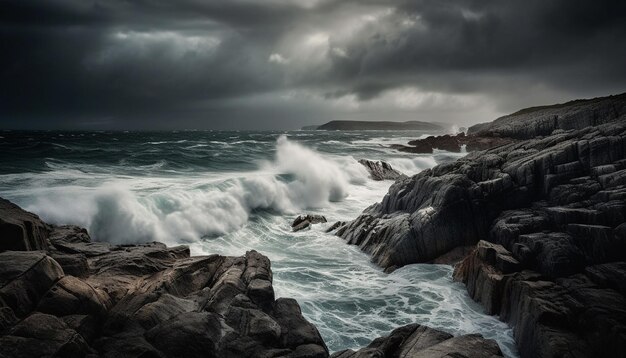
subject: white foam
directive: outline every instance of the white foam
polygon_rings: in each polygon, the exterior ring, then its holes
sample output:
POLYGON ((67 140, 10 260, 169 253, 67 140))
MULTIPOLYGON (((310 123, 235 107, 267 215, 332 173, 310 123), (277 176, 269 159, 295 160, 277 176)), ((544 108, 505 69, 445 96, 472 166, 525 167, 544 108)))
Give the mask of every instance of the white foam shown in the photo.
MULTIPOLYGON (((104 177, 104 183, 95 187, 80 185, 48 185, 44 181, 36 184, 37 195, 30 195, 22 204, 25 208, 38 214, 46 221, 61 224, 71 223, 87 227, 94 239, 116 243, 131 243, 157 240, 172 244, 198 241, 204 236, 216 236, 225 234, 241 228, 247 223, 252 212, 258 210, 270 210, 277 213, 292 214, 311 208, 326 208, 330 202, 340 202, 348 197, 351 186, 362 185, 367 182, 367 172, 354 158, 324 156, 282 136, 277 139, 275 160, 263 164, 263 169, 253 173, 239 173, 240 177, 232 178, 217 177, 213 179, 213 185, 192 185, 188 179, 104 177), (289 181, 279 180, 276 174, 287 174, 294 178, 289 181)), ((44 180, 54 182, 70 173, 80 180, 90 179, 93 185, 94 177, 60 167, 65 173, 54 179, 47 175, 44 180)))
POLYGON ((407 175, 413 175, 418 173, 426 169, 430 169, 438 164, 432 156, 417 156, 419 157, 407 158, 393 158, 389 160, 389 163, 396 169, 407 175))
MULTIPOLYGON (((264 216, 257 218, 243 229, 213 240, 208 240, 193 248, 196 252, 240 255, 242 249, 256 249, 271 258, 274 277, 274 287, 277 297, 294 297, 301 306, 305 316, 317 326, 331 350, 363 347, 376 337, 387 335, 393 328, 410 323, 419 323, 455 334, 482 333, 486 338, 497 339, 506 356, 513 357, 517 356, 511 329, 503 322, 492 316, 485 315, 481 306, 472 301, 463 285, 452 281, 452 267, 443 265, 408 265, 388 275, 370 262, 370 258, 355 246, 347 245, 339 237, 323 232, 331 223, 315 225, 309 230, 292 233, 290 226, 290 217, 264 216)), ((329 210, 314 212, 325 214, 331 222, 341 218, 334 206, 329 210)))

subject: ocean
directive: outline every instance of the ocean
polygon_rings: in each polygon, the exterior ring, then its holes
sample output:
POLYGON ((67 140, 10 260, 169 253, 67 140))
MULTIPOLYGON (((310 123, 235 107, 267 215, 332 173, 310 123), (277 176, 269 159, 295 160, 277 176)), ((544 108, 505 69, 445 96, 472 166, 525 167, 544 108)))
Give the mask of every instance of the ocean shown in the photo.
POLYGON ((306 318, 317 326, 331 351, 359 347, 403 324, 417 323, 444 330, 453 334, 480 333, 497 341, 506 356, 517 357, 511 328, 495 317, 486 315, 480 305, 471 300, 462 284, 452 281, 452 267, 443 265, 408 265, 388 275, 372 264, 367 255, 333 235, 324 232, 334 221, 354 219, 363 209, 382 199, 392 182, 371 180, 358 159, 383 160, 409 176, 466 154, 440 151, 427 155, 400 153, 387 147, 391 144, 403 144, 427 134, 408 131, 262 131, 87 132, 37 131, 0 131, 0 196, 12 201, 51 223, 80 225, 88 229, 93 239, 118 244, 158 241, 171 245, 189 244, 193 255, 216 254, 239 256, 252 248, 271 258, 276 297, 292 297, 298 301, 306 318), (292 233, 290 225, 296 216, 303 213, 323 214, 330 222, 316 225, 311 230, 292 233))

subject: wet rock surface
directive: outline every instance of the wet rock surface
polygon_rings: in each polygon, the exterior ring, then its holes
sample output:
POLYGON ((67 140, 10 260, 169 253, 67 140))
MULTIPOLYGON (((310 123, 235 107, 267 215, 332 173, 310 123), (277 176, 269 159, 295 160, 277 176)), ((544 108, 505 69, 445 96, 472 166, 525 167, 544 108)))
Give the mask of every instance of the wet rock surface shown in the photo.
MULTIPOLYGON (((609 254, 617 243, 609 233, 624 222, 624 214, 626 123, 626 116, 622 120, 595 127, 559 133, 546 137, 517 142, 485 151, 472 153, 456 162, 444 164, 393 184, 382 201, 366 209, 358 218, 339 229, 336 233, 351 244, 357 245, 364 251, 372 255, 374 261, 383 268, 430 261, 460 246, 472 245, 486 237, 501 213, 519 208, 534 207, 543 214, 528 225, 536 226, 549 221, 560 234, 549 234, 551 245, 560 250, 567 250, 568 242, 577 241, 581 256, 598 259, 609 254), (591 242, 606 242, 609 246, 597 249, 591 242), (588 233, 592 237, 587 240, 581 239, 588 233)), ((528 248, 543 240, 536 231, 530 231, 522 238, 528 248)), ((552 257, 553 270, 572 269, 560 265, 557 257, 552 257)), ((553 250, 545 250, 546 255, 553 250)))
POLYGON ((1 240, 23 239, 37 233, 47 251, 18 251, 8 250, 0 252, 0 357, 25 357, 46 356, 69 357, 99 356, 108 357, 328 357, 328 350, 316 328, 303 317, 296 301, 281 298, 276 301, 273 289, 270 259, 253 250, 240 257, 227 257, 216 255, 191 257, 187 246, 169 247, 159 243, 132 245, 113 245, 91 241, 86 230, 74 226, 52 227, 14 206, 8 206, 11 212, 1 213, 3 218, 18 213, 13 220, 16 227, 26 227, 26 231, 12 230, 13 237, 2 236, 1 240), (19 220, 32 222, 30 229, 19 220))
POLYGON ((293 231, 295 232, 307 229, 311 227, 311 225, 321 223, 326 223, 327 219, 322 215, 310 214, 300 215, 295 218, 291 226, 293 231))
POLYGON ((394 184, 382 201, 365 210, 357 219, 339 228, 336 234, 371 255, 374 262, 390 271, 405 264, 436 261, 462 247, 477 246, 455 269, 455 278, 465 283, 471 296, 485 307, 487 313, 497 315, 512 326, 520 353, 524 357, 626 356, 626 301, 625 297, 626 225, 626 94, 602 99, 575 102, 569 105, 525 110, 490 123, 470 128, 470 132, 483 136, 517 138, 514 142, 484 151, 472 153, 456 162, 440 165, 394 184))
POLYGON ((515 140, 511 138, 493 137, 474 135, 465 135, 463 132, 456 135, 450 135, 430 136, 426 138, 411 141, 406 145, 392 145, 391 148, 404 152, 412 153, 427 154, 433 153, 435 149, 458 153, 462 152, 463 148, 467 151, 485 150, 514 142, 515 140))
POLYGON ((357 161, 364 166, 368 170, 370 177, 374 180, 380 181, 385 180, 396 180, 407 176, 393 168, 389 163, 382 161, 372 161, 364 159, 357 161))
POLYGON ((44 250, 48 247, 46 239, 49 229, 48 225, 41 221, 37 215, 25 211, 7 200, 0 198, 0 236, 3 238, 0 242, 0 251, 5 250, 44 250))
POLYGON ((387 336, 378 338, 373 341, 368 346, 357 351, 347 350, 336 352, 330 357, 337 358, 355 358, 378 357, 382 358, 409 357, 456 357, 477 358, 502 357, 502 353, 495 341, 485 339, 478 335, 465 335, 454 337, 447 333, 416 324, 412 324, 395 329, 387 336))

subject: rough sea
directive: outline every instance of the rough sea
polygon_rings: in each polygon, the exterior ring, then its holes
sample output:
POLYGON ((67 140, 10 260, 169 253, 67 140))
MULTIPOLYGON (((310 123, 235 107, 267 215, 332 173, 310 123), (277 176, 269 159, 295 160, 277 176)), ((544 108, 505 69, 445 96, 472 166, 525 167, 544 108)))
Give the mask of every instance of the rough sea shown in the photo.
POLYGON ((93 239, 117 244, 158 241, 171 245, 188 244, 194 255, 215 253, 238 256, 253 248, 271 258, 276 296, 297 298, 305 316, 317 326, 331 351, 360 347, 402 325, 415 322, 455 334, 476 333, 497 340, 506 356, 517 357, 511 329, 495 317, 486 315, 481 306, 470 299, 463 285, 452 281, 452 267, 443 265, 409 265, 387 275, 369 261, 368 256, 324 230, 335 221, 353 219, 366 207, 381 200, 392 182, 371 180, 357 159, 384 160, 409 176, 440 163, 454 160, 465 154, 439 152, 429 155, 401 153, 387 148, 391 144, 402 144, 425 135, 419 132, 369 131, 341 132, 303 131, 254 132, 249 131, 111 132, 0 131, 0 195, 37 214, 48 223, 75 224, 88 228, 93 239), (323 214, 330 222, 313 226, 312 230, 292 233, 290 224, 297 215, 304 213, 323 214))

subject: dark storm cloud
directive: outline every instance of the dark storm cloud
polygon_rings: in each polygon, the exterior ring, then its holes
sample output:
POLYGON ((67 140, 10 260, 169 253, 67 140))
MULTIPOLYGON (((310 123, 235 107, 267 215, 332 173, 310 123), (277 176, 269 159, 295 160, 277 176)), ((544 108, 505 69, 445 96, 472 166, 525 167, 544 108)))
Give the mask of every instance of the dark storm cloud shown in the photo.
MULTIPOLYGON (((344 1, 231 0, 227 1, 115 1, 99 2, 67 1, 3 1, 0 5, 0 123, 3 127, 78 128, 260 128, 293 127, 333 119, 418 118, 435 118, 438 109, 456 121, 461 114, 477 116, 510 111, 529 105, 626 91, 626 6, 622 1, 532 0, 526 1, 476 0, 344 1), (454 106, 458 113, 445 112, 454 106)), ((492 118, 462 118, 466 121, 484 121, 492 118)))
POLYGON ((387 18, 388 26, 375 25, 363 30, 359 37, 351 39, 346 43, 348 57, 337 60, 337 67, 346 79, 356 79, 355 92, 367 98, 373 96, 371 88, 383 89, 396 86, 403 81, 407 84, 423 81, 428 83, 433 76, 440 79, 431 85, 447 90, 476 91, 475 86, 467 86, 462 77, 473 74, 495 75, 504 79, 513 79, 521 76, 527 81, 532 79, 570 90, 582 90, 586 87, 623 87, 626 82, 626 69, 622 61, 626 56, 625 36, 626 32, 626 3, 619 1, 508 1, 444 1, 409 1, 396 8, 395 15, 387 18), (363 90, 359 88, 363 80, 367 83, 363 90), (410 25, 402 27, 403 18, 410 25))

